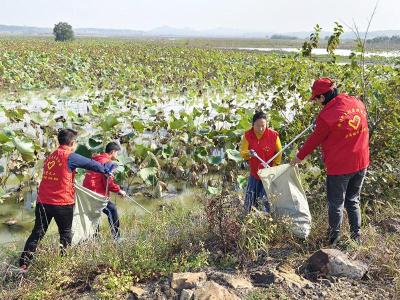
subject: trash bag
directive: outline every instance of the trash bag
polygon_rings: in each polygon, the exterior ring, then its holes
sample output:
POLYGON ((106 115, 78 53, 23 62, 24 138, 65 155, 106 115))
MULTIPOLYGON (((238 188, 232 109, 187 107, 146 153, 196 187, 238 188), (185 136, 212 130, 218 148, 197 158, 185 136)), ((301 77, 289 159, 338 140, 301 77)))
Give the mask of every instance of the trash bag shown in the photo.
POLYGON ((76 183, 75 184, 75 202, 73 219, 72 228, 72 244, 75 245, 81 242, 89 239, 93 237, 96 232, 100 222, 100 218, 102 214, 102 210, 106 207, 108 202, 108 198, 92 191, 76 183))
POLYGON ((311 216, 305 193, 300 182, 296 168, 288 164, 285 164, 274 167, 261 169, 258 174, 261 179, 271 205, 271 213, 272 213, 278 216, 286 216, 291 218, 293 227, 292 228, 294 235, 300 238, 306 239, 310 233, 311 227, 311 216))

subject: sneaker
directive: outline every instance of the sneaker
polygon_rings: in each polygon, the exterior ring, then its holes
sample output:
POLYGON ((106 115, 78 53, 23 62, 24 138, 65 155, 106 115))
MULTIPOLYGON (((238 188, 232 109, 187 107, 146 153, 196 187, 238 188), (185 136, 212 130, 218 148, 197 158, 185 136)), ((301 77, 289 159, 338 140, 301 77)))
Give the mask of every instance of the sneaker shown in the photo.
POLYGON ((362 244, 361 237, 359 236, 354 236, 356 237, 351 237, 351 239, 357 246, 361 246, 362 244))
POLYGON ((330 237, 328 242, 329 246, 334 247, 336 247, 338 243, 340 240, 340 235, 338 235, 336 236, 330 237))
POLYGON ((23 274, 22 275, 27 273, 28 271, 28 266, 25 264, 24 264, 20 266, 19 269, 19 274, 23 274))
POLYGON ((353 233, 350 235, 350 239, 359 246, 360 244, 361 246, 362 240, 361 242, 361 237, 360 233, 353 233))
POLYGON ((121 244, 124 240, 124 238, 120 236, 116 238, 115 237, 115 241, 117 244, 121 244))

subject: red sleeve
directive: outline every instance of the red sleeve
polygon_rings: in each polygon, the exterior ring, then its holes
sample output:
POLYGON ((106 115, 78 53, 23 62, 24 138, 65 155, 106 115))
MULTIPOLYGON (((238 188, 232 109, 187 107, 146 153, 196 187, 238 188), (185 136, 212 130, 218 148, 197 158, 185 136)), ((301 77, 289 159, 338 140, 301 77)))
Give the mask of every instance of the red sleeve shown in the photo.
POLYGON ((317 118, 316 126, 313 132, 308 138, 304 144, 300 149, 298 152, 297 157, 301 160, 302 160, 313 151, 325 140, 329 133, 329 126, 321 118, 317 118))
MULTIPOLYGON (((118 193, 120 190, 120 186, 114 182, 114 177, 112 176, 108 178, 109 182, 109 187, 108 185, 109 192, 111 192, 118 193)), ((104 186, 106 186, 106 178, 104 175, 104 186)))

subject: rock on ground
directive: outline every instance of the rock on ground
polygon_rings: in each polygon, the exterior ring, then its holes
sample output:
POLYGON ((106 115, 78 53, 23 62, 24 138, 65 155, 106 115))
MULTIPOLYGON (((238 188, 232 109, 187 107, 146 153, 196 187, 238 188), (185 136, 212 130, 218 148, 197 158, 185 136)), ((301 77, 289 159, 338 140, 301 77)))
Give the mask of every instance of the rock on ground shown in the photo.
POLYGON ((194 292, 194 300, 239 300, 240 298, 236 295, 229 291, 229 290, 213 281, 208 281, 201 287, 197 288, 194 292))
POLYGON ((188 272, 186 273, 174 273, 172 277, 171 283, 171 287, 175 290, 190 289, 197 287, 205 282, 207 278, 205 272, 193 273, 188 272))
POLYGON ((339 250, 335 249, 321 249, 314 253, 307 261, 304 266, 307 273, 317 273, 318 275, 329 276, 341 276, 359 280, 367 273, 368 269, 367 265, 359 261, 352 260, 344 253, 339 250))
POLYGON ((178 299, 183 300, 192 300, 193 298, 194 292, 193 290, 185 289, 184 289, 181 291, 180 298, 178 299))
POLYGON ((228 273, 218 272, 214 272, 210 274, 208 274, 209 279, 211 279, 218 283, 228 286, 234 289, 249 289, 253 288, 253 284, 247 279, 242 276, 233 275, 228 273))

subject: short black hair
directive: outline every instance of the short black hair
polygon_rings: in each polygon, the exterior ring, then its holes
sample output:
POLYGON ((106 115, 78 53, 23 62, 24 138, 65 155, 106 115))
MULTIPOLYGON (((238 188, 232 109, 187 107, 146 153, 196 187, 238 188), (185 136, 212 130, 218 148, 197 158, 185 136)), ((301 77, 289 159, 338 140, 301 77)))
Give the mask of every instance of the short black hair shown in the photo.
MULTIPOLYGON (((324 94, 321 94, 324 96, 324 100, 323 105, 326 105, 328 103, 337 96, 338 96, 339 92, 337 88, 333 88, 333 89, 324 94)), ((320 96, 319 94, 318 98, 320 96)))
POLYGON ((75 141, 78 135, 78 132, 72 129, 60 129, 58 132, 57 138, 60 145, 64 145, 71 146, 74 141, 75 141))
POLYGON ((255 111, 257 112, 253 115, 252 122, 253 126, 255 122, 260 119, 264 119, 267 120, 267 116, 264 112, 260 111, 255 111))
POLYGON ((105 151, 108 155, 109 154, 113 151, 120 151, 121 149, 121 147, 115 142, 109 142, 106 146, 105 151))

